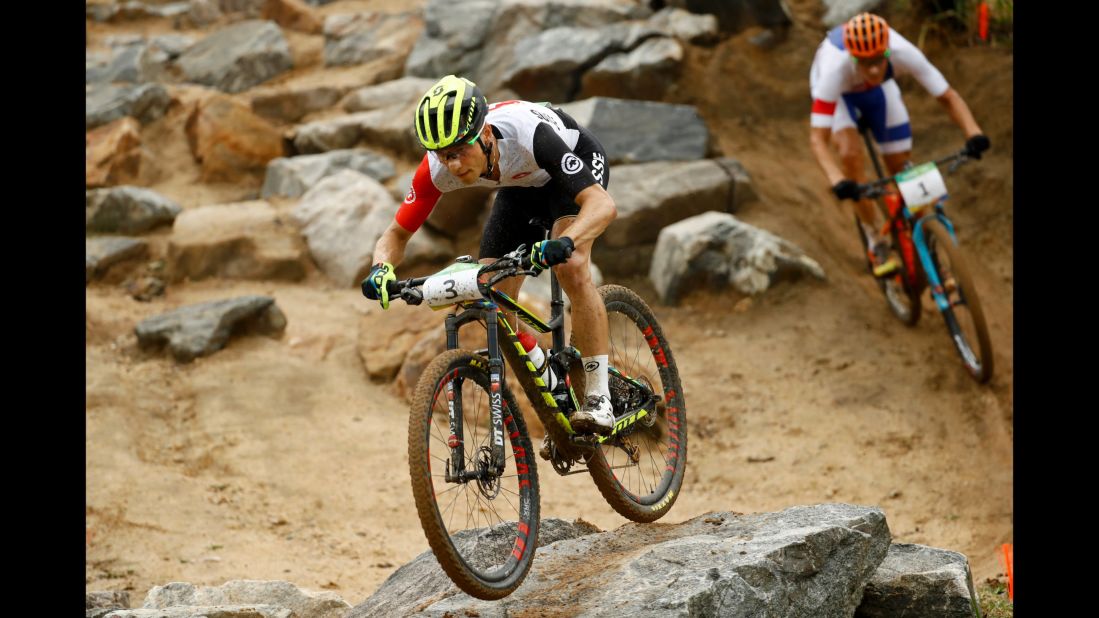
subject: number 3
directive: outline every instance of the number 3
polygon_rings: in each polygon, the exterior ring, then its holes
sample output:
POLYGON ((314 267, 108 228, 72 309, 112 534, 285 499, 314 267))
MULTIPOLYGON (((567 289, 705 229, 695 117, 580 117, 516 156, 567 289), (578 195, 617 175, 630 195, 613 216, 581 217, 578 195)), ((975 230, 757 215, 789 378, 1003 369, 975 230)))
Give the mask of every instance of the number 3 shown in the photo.
POLYGON ((444 285, 446 289, 446 298, 449 299, 457 297, 459 292, 455 289, 456 281, 452 279, 448 279, 444 281, 444 285))

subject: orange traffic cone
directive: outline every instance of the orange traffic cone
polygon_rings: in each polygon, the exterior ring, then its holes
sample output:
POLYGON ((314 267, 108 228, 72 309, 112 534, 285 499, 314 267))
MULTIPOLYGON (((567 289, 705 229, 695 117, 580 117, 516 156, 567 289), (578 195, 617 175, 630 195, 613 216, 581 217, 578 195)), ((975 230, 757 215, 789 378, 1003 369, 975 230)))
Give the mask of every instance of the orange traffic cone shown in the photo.
POLYGON ((1005 571, 1008 578, 1008 586, 1009 600, 1013 601, 1013 545, 1006 543, 1002 545, 1002 554, 1005 567, 1005 571))

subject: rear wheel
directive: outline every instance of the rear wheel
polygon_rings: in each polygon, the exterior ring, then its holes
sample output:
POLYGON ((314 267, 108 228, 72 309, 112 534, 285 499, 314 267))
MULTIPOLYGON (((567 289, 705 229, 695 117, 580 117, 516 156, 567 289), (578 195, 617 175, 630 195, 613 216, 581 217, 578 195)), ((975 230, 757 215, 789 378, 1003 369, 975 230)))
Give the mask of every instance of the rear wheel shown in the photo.
MULTIPOLYGON (((868 272, 874 278, 885 297, 890 311, 902 322, 908 326, 914 326, 918 321, 921 313, 920 290, 917 286, 909 285, 905 278, 904 265, 897 272, 885 277, 874 277, 873 270, 874 265, 868 253, 866 255, 868 272)), ((855 221, 864 253, 868 245, 867 238, 862 226, 856 216, 855 221)), ((901 255, 898 239, 894 230, 892 237, 893 248, 897 255, 901 255)))
POLYGON ((610 372, 609 383, 618 421, 616 432, 601 444, 588 462, 589 471, 600 492, 616 512, 633 521, 646 522, 657 520, 668 512, 679 495, 686 467, 687 455, 687 430, 684 394, 670 347, 650 308, 636 293, 622 286, 607 285, 599 288, 608 314, 610 342, 609 365, 622 375, 610 372), (636 416, 622 418, 626 410, 632 410, 636 416))
POLYGON ((520 585, 529 570, 537 544, 539 528, 539 501, 537 475, 526 425, 512 394, 504 388, 501 399, 504 428, 504 465, 501 473, 492 461, 491 400, 487 360, 466 350, 450 350, 436 357, 421 376, 417 384, 410 413, 408 447, 411 482, 418 515, 427 540, 444 571, 459 588, 475 598, 490 600, 507 596, 520 585), (449 417, 452 408, 462 427, 452 435, 449 417))
POLYGON ((941 310, 953 342, 967 370, 976 381, 983 383, 991 378, 993 367, 993 358, 986 323, 967 263, 962 251, 943 224, 937 219, 928 218, 923 225, 927 233, 927 246, 948 303, 947 308, 941 310))

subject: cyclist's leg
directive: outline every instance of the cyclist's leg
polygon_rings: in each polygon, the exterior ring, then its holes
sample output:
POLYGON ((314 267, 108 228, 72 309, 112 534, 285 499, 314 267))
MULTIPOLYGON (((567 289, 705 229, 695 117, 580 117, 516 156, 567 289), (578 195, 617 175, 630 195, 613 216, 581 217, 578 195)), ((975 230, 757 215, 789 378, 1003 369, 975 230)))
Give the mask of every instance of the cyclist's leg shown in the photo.
MULTIPOLYGON (((528 224, 539 202, 538 190, 522 187, 504 187, 497 192, 492 209, 483 229, 479 252, 479 262, 488 263, 515 249, 521 244, 525 244, 528 249, 536 242, 542 239, 542 231, 539 227, 528 224)), ((495 287, 517 301, 522 284, 527 277, 510 277, 498 283, 495 287)), ((509 320, 514 328, 530 329, 521 324, 513 314, 509 314, 509 320)))
MULTIPOLYGON (((607 375, 608 357, 610 348, 606 308, 590 274, 592 242, 577 242, 572 255, 566 263, 555 267, 554 271, 572 304, 572 338, 581 353, 586 373, 586 397, 606 397, 605 403, 608 411, 610 407, 610 394, 607 375)), ((581 129, 581 135, 573 152, 599 173, 593 175, 604 189, 609 185, 610 170, 602 164, 606 161, 605 151, 596 138, 585 129, 581 129)), ((563 236, 581 209, 572 198, 562 195, 550 204, 554 220, 553 237, 563 236)))
MULTIPOLYGON (((861 184, 868 181, 865 164, 866 152, 854 118, 859 112, 859 107, 845 96, 836 109, 833 117, 832 136, 833 144, 837 151, 845 177, 861 184)), ((872 201, 867 198, 854 202, 855 213, 866 229, 878 229, 878 218, 876 209, 872 201)))

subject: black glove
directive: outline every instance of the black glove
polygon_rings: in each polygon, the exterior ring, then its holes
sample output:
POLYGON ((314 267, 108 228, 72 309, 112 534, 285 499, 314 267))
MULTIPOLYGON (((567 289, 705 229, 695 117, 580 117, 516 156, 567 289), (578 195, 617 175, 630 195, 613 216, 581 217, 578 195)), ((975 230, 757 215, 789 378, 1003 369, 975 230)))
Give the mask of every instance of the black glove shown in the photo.
POLYGON ((980 160, 981 156, 981 153, 990 148, 990 141, 988 137, 982 134, 977 134, 967 139, 965 145, 965 150, 968 157, 980 160))
POLYGON ((838 199, 845 199, 858 200, 860 197, 860 192, 857 183, 849 179, 843 179, 837 183, 832 187, 832 191, 838 199))
POLYGON ((557 239, 539 241, 533 245, 530 258, 532 265, 538 269, 545 269, 566 262, 574 250, 574 244, 571 238, 564 236, 557 239))
POLYGON ((370 273, 361 283, 361 289, 364 296, 369 299, 379 301, 384 309, 388 309, 390 300, 386 284, 390 281, 395 281, 396 279, 393 266, 386 262, 381 262, 374 265, 370 273))

